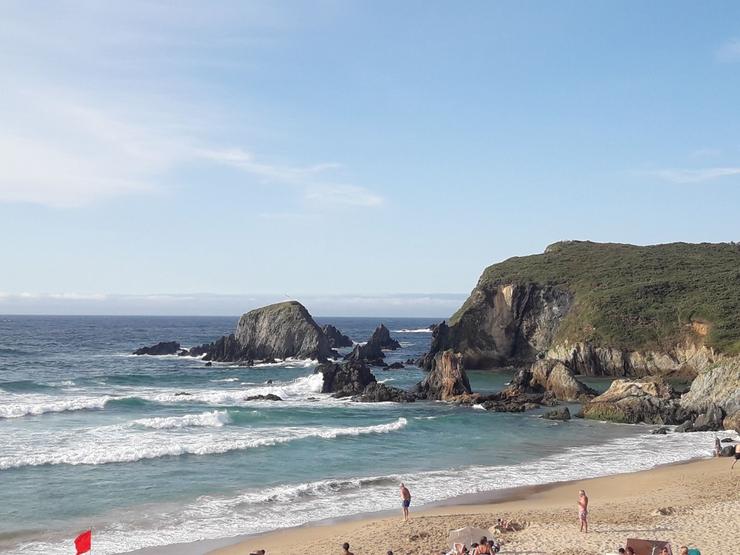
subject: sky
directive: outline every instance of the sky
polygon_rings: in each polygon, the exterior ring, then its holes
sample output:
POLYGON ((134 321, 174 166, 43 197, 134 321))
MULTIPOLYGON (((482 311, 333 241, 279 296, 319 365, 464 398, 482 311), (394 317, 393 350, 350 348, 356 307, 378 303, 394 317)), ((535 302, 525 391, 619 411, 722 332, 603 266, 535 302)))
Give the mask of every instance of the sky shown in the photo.
POLYGON ((740 241, 740 3, 728 1, 510 2, 369 1, 173 2, 130 0, 125 2, 0 0, 0 313, 237 314, 265 300, 296 298, 320 315, 381 314, 447 316, 460 304, 486 266, 510 257, 537 253, 559 239, 637 243, 740 241))

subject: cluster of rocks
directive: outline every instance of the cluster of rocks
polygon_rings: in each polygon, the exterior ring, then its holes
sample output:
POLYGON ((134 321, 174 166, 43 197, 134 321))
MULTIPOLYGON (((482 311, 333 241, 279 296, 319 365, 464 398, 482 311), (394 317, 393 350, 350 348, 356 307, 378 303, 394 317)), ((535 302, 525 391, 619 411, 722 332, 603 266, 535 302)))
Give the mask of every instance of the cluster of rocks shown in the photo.
POLYGON ((334 362, 321 364, 315 369, 315 373, 321 373, 323 376, 322 393, 331 393, 335 397, 350 397, 354 400, 361 402, 412 402, 416 400, 416 396, 401 389, 392 387, 378 382, 365 361, 361 360, 349 360, 344 362, 334 362))
POLYGON ((384 350, 395 350, 401 347, 400 343, 391 337, 390 332, 383 323, 375 329, 372 335, 366 343, 356 345, 352 351, 344 359, 348 361, 364 361, 373 366, 386 366, 384 350))
POLYGON ((343 334, 341 331, 331 324, 327 324, 322 327, 323 334, 325 334, 329 342, 329 346, 333 349, 348 347, 353 347, 353 341, 348 336, 343 334))
POLYGON ((188 353, 187 349, 182 349, 180 343, 175 341, 169 341, 167 342, 160 342, 154 345, 142 347, 133 352, 134 355, 151 355, 158 356, 179 354, 184 355, 188 353))

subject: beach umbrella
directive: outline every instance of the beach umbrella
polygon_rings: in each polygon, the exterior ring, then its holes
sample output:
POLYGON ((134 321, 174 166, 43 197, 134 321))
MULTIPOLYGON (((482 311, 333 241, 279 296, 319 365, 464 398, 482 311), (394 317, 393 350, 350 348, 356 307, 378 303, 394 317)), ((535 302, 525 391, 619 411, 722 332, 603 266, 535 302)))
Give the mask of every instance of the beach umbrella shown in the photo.
POLYGON ((462 543, 469 547, 472 543, 477 542, 484 536, 490 538, 494 535, 487 529, 472 527, 464 527, 450 532, 448 538, 450 545, 457 543, 462 543))

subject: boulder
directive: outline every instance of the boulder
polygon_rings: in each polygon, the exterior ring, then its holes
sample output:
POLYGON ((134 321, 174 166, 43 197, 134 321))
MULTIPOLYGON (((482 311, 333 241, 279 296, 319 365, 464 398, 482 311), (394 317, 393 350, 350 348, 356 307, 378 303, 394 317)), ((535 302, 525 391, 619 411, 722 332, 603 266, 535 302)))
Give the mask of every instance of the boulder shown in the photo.
POLYGON ((699 373, 692 383, 690 389, 681 398, 681 406, 691 412, 699 414, 706 412, 711 406, 719 406, 726 414, 733 414, 740 411, 740 358, 735 357, 716 364, 699 373))
POLYGON ((287 301, 253 310, 241 316, 234 334, 223 337, 213 343, 199 347, 196 352, 205 351, 204 359, 227 362, 241 362, 245 361, 285 359, 289 358, 327 360, 329 356, 335 354, 330 347, 327 337, 302 304, 295 301, 287 301))
POLYGON ((684 433, 693 431, 693 423, 691 419, 687 419, 676 427, 675 431, 680 433, 684 433))
POLYGON ((153 355, 157 356, 166 355, 173 355, 179 352, 181 348, 180 343, 175 341, 171 341, 167 342, 160 342, 154 345, 142 347, 133 352, 134 355, 153 355))
POLYGON ((532 366, 532 383, 541 386, 547 391, 551 392, 557 400, 564 401, 583 401, 591 399, 597 395, 596 391, 587 386, 576 379, 572 371, 563 363, 555 360, 547 359, 536 361, 532 366))
POLYGON ((391 350, 395 350, 401 348, 401 344, 390 336, 390 332, 384 324, 380 324, 376 329, 371 337, 370 341, 378 344, 382 349, 391 350))
POLYGON ((213 365, 214 364, 210 361, 206 362, 204 366, 207 367, 212 367, 213 365))
POLYGON ((328 339, 330 347, 334 349, 345 347, 352 347, 353 343, 351 339, 331 324, 327 324, 322 327, 322 330, 328 339))
POLYGON ((261 394, 259 395, 249 396, 245 398, 245 401, 263 400, 272 401, 282 401, 282 398, 274 394, 267 394, 265 395, 261 394))
POLYGON ((735 454, 735 446, 733 445, 723 446, 720 452, 720 456, 725 457, 733 457, 735 454))
POLYGON ((345 356, 345 360, 352 361, 366 361, 370 364, 380 366, 385 364, 383 361, 385 355, 382 350, 392 350, 400 348, 400 344, 390 337, 390 331, 382 324, 376 328, 376 329, 368 341, 362 345, 356 345, 352 352, 345 356))
POLYGON ((740 434, 740 411, 735 411, 735 412, 726 416, 723 421, 723 428, 726 430, 733 430, 740 434))
POLYGON ((692 431, 716 431, 721 430, 724 417, 724 411, 718 405, 711 405, 705 412, 696 417, 693 423, 693 427, 692 431))
POLYGON ((416 389, 418 396, 425 399, 440 400, 449 400, 455 396, 472 393, 469 381, 462 364, 462 356, 452 351, 444 351, 435 357, 433 368, 423 381, 417 384, 416 389))
POLYGON ((405 367, 403 363, 399 362, 395 362, 387 366, 387 369, 392 370, 398 369, 402 369, 405 367))
POLYGON ((675 393, 672 387, 660 377, 651 377, 637 380, 614 380, 608 390, 584 405, 584 416, 590 419, 603 420, 624 423, 676 424, 682 422, 688 418, 688 413, 680 407, 675 399, 675 393))
POLYGON ((367 364, 362 361, 350 361, 342 363, 326 363, 319 365, 314 372, 323 374, 322 393, 331 393, 336 397, 356 396, 361 394, 369 384, 376 383, 376 379, 367 364))
POLYGON ((559 408, 552 409, 546 412, 542 415, 542 418, 552 420, 567 421, 571 419, 571 415, 568 407, 557 407, 559 408))
POLYGON ((657 435, 665 435, 668 433, 669 429, 666 427, 660 427, 651 431, 652 434, 657 435))
POLYGON ((374 382, 367 385, 360 395, 353 397, 353 401, 364 402, 415 402, 416 396, 404 390, 386 385, 382 383, 374 382))

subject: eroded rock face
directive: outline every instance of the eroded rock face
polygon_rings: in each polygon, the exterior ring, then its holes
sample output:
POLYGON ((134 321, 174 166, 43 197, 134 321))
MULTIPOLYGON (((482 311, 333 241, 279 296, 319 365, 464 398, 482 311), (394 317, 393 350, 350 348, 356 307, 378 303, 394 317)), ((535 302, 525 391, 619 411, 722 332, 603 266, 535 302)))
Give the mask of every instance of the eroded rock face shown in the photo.
POLYGON ((328 339, 330 347, 333 348, 352 347, 353 343, 351 339, 331 324, 327 324, 322 327, 322 330, 328 339))
POLYGON ((417 386, 416 392, 421 398, 437 400, 449 400, 457 396, 472 393, 468 378, 463 367, 463 357, 458 353, 449 350, 437 354, 431 371, 417 386))
POLYGON ((736 358, 726 360, 710 367, 700 373, 692 383, 690 389, 681 398, 681 406, 690 411, 698 413, 702 413, 713 406, 719 406, 726 414, 733 414, 740 411, 740 359, 736 358))
POLYGON ((483 368, 533 362, 538 352, 547 350, 551 345, 560 321, 570 309, 573 297, 569 292, 553 287, 529 283, 500 285, 492 289, 478 286, 455 316, 454 322, 449 325, 443 323, 434 330, 430 355, 426 360, 427 364, 441 351, 450 349, 462 354, 465 368, 483 368))
POLYGON ((563 421, 567 421, 571 419, 571 415, 568 407, 558 407, 545 412, 542 416, 543 420, 544 419, 563 421))
POLYGON ((181 348, 180 343, 175 341, 168 342, 160 342, 154 345, 142 347, 133 352, 134 355, 154 355, 156 356, 177 354, 181 348))
POLYGON ((323 378, 322 393, 331 393, 336 397, 356 396, 362 394, 368 385, 376 383, 376 379, 367 364, 362 361, 350 361, 342 363, 327 363, 319 365, 314 372, 323 374, 323 378))
POLYGON ((588 400, 596 396, 596 391, 590 388, 576 379, 571 370, 561 362, 553 360, 539 360, 532 367, 532 382, 541 386, 547 391, 551 392, 557 400, 564 401, 583 401, 588 400))
POLYGON ((729 414, 724 418, 723 423, 723 428, 726 430, 733 430, 739 434, 740 434, 740 411, 736 411, 735 413, 729 414))
POLYGON ((660 377, 652 377, 636 380, 616 379, 607 391, 585 404, 583 411, 585 418, 626 423, 678 424, 687 420, 690 414, 679 406, 674 389, 660 377))

